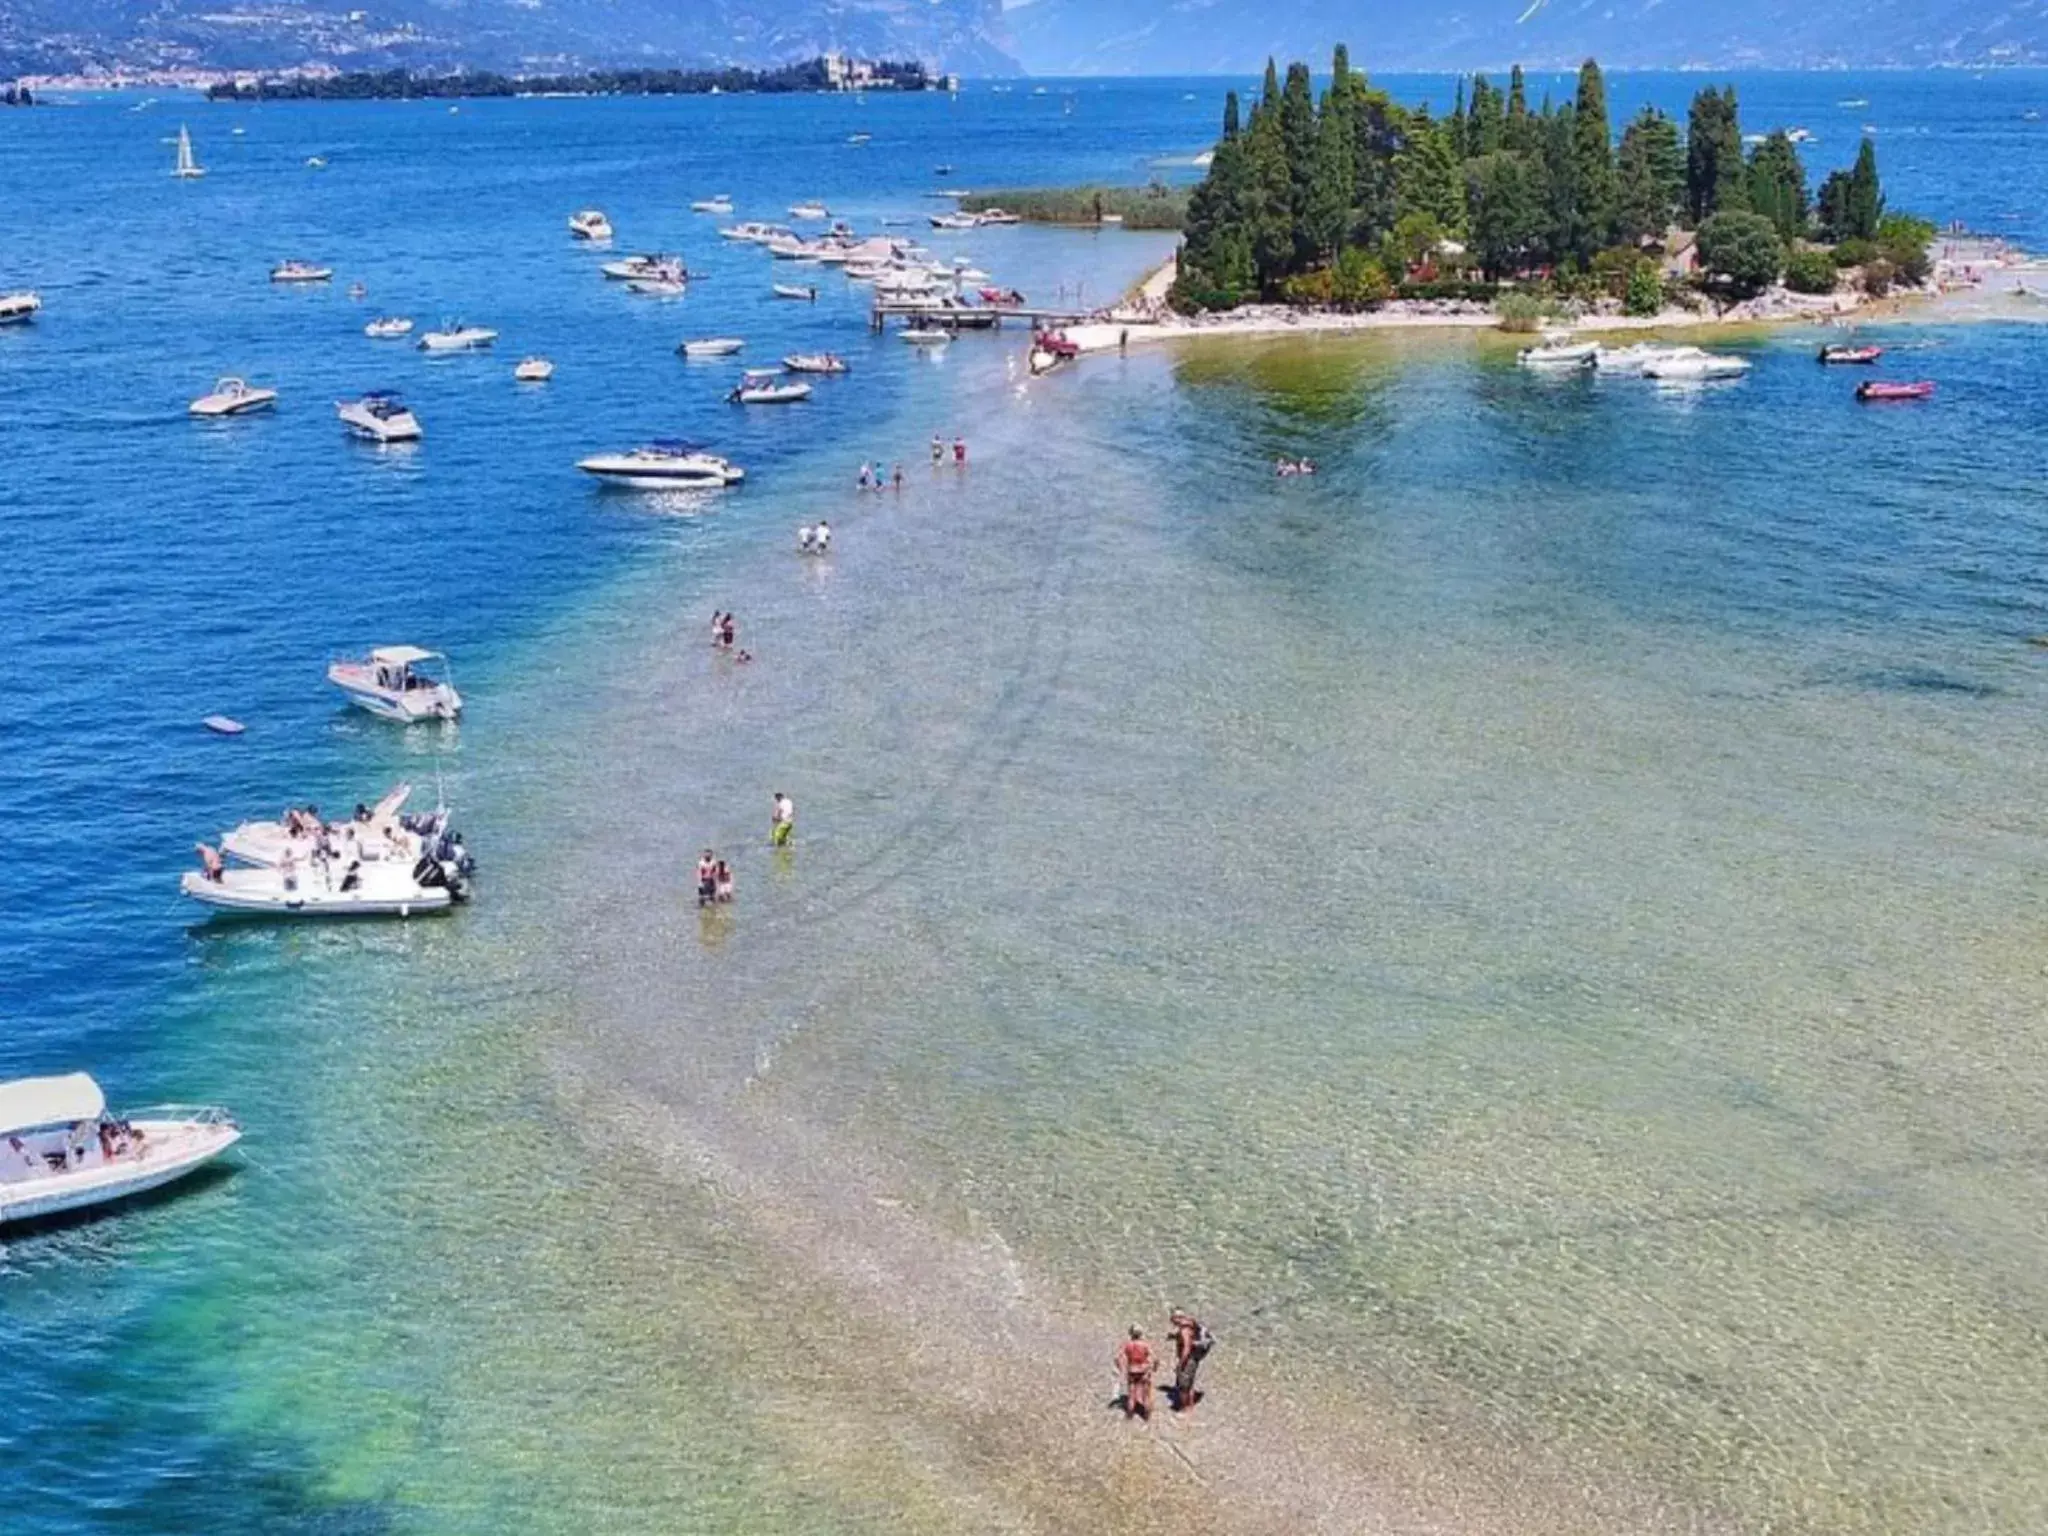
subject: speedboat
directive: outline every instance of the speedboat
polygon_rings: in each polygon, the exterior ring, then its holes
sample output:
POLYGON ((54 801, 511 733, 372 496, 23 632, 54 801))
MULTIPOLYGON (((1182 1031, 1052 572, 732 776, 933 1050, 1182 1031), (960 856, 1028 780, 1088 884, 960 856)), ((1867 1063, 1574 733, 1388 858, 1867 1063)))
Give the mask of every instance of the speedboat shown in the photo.
POLYGON ((684 341, 676 350, 686 358, 701 359, 724 357, 735 354, 743 349, 744 342, 742 338, 722 337, 684 341))
POLYGON ((39 295, 32 291, 19 291, 0 295, 0 325, 22 324, 31 321, 42 306, 39 295))
POLYGON ((856 146, 868 144, 872 139, 872 134, 865 132, 857 132, 848 136, 846 141, 848 145, 856 146))
POLYGON ((395 392, 380 390, 368 392, 356 399, 337 402, 337 414, 355 436, 382 443, 412 441, 422 437, 421 425, 395 392))
POLYGON ((579 239, 591 241, 609 241, 613 235, 613 229, 604 213, 596 209, 585 209, 572 214, 567 223, 573 236, 579 239))
POLYGON ((238 377, 223 377, 216 382, 213 391, 193 401, 189 407, 189 414, 205 417, 223 417, 247 414, 273 407, 279 394, 275 389, 251 386, 238 377))
POLYGON ((1649 363, 1643 370, 1645 376, 1657 380, 1675 382, 1703 381, 1739 377, 1751 371, 1752 364, 1745 358, 1699 351, 1691 351, 1685 354, 1649 363))
POLYGON ((625 284, 626 290, 638 296, 672 298, 683 296, 687 291, 687 284, 681 278, 642 278, 630 280, 625 284))
POLYGON ((499 332, 488 328, 471 326, 458 322, 448 322, 442 330, 425 333, 416 345, 420 350, 432 352, 446 352, 487 348, 495 342, 499 332))
POLYGON ((946 329, 928 326, 907 326, 900 333, 901 339, 907 343, 920 346, 943 346, 952 339, 953 333, 946 329))
POLYGON ((765 242, 767 249, 776 260, 802 262, 817 262, 822 246, 794 234, 780 234, 765 242))
POLYGON ((451 848, 451 857, 442 858, 438 846, 409 864, 403 860, 374 862, 330 855, 313 857, 303 864, 293 855, 273 867, 226 867, 215 850, 201 845, 202 869, 185 872, 180 883, 184 895, 218 911, 242 915, 287 918, 390 916, 406 917, 447 911, 470 894, 465 856, 451 848))
POLYGON ((1079 346, 1061 333, 1040 333, 1034 334, 1033 343, 1027 359, 1029 371, 1034 376, 1043 375, 1075 360, 1080 354, 1079 346))
POLYGON ((814 391, 808 382, 773 383, 748 381, 735 388, 728 396, 729 401, 744 405, 759 405, 797 403, 808 399, 814 391))
POLYGON ((552 362, 542 357, 534 356, 523 359, 514 369, 514 380, 521 382, 545 382, 551 379, 554 369, 552 362))
POLYGON ((607 279, 622 281, 655 278, 671 278, 677 281, 687 281, 688 272, 680 256, 663 253, 641 253, 603 264, 600 270, 607 279))
POLYGON ((246 820, 222 835, 219 850, 229 861, 250 867, 276 868, 290 858, 303 865, 317 854, 374 862, 414 862, 442 837, 448 833, 446 810, 408 818, 401 810, 413 791, 409 783, 399 783, 373 806, 358 805, 349 821, 324 822, 313 808, 289 808, 276 820, 246 820))
POLYGON ((306 168, 323 169, 327 167, 328 162, 323 156, 315 155, 307 158, 304 163, 306 168))
POLYGON ((333 275, 333 268, 296 260, 287 260, 274 267, 270 274, 271 281, 277 283, 304 283, 329 281, 333 275))
POLYGON ((777 283, 772 285, 772 290, 775 297, 779 299, 815 302, 818 293, 814 286, 802 286, 777 283))
POLYGON ((1872 345, 1829 344, 1820 347, 1817 360, 1824 365, 1874 365, 1883 355, 1883 348, 1872 345))
POLYGON ((1594 366, 1600 349, 1597 343, 1575 343, 1565 340, 1546 342, 1540 346, 1523 349, 1518 355, 1518 361, 1523 367, 1540 368, 1586 368, 1594 366))
POLYGON ((1700 355, 1700 348, 1685 346, 1662 346, 1650 343, 1637 343, 1624 348, 1599 347, 1595 357, 1595 367, 1604 374, 1641 376, 1653 364, 1685 356, 1700 355))
POLYGON ((956 231, 974 229, 977 225, 977 218, 973 215, 954 212, 950 213, 929 215, 929 223, 933 229, 956 231))
POLYGON ((721 194, 712 198, 694 201, 690 205, 691 210, 698 213, 718 215, 728 215, 733 212, 734 204, 729 196, 721 194))
POLYGON ((762 244, 788 232, 764 223, 750 221, 718 230, 720 238, 732 241, 762 244))
POLYGON ((1926 399, 1935 393, 1936 386, 1933 381, 1921 380, 1908 382, 1866 381, 1858 385, 1855 392, 1857 400, 1865 402, 1908 401, 1926 399))
POLYGON ((828 375, 844 374, 850 371, 849 365, 838 354, 821 353, 817 354, 792 354, 782 359, 782 367, 789 372, 828 375))
POLYGON ((1019 224, 1023 221, 1020 216, 998 207, 991 207, 972 216, 977 226, 998 226, 1019 224))
POLYGON ((373 319, 364 326, 364 334, 373 339, 395 339, 409 335, 414 328, 414 322, 411 318, 391 316, 373 319))
POLYGON ((824 204, 814 201, 792 205, 788 210, 789 216, 794 219, 810 221, 822 221, 830 218, 830 212, 824 204))
POLYGON ((82 1073, 0 1082, 0 1224, 37 1219, 108 1204, 175 1181, 213 1160, 240 1139, 241 1129, 225 1109, 164 1106, 109 1116, 102 1090, 92 1077, 82 1073))
POLYGON ((727 487, 742 482, 746 472, 723 458, 688 443, 661 440, 621 453, 593 455, 577 463, 578 469, 610 484, 642 489, 690 489, 727 487))
POLYGON ((408 645, 375 648, 366 657, 332 662, 327 669, 328 679, 346 694, 350 702, 382 718, 410 723, 431 719, 453 720, 459 716, 463 702, 448 676, 444 654, 408 645))

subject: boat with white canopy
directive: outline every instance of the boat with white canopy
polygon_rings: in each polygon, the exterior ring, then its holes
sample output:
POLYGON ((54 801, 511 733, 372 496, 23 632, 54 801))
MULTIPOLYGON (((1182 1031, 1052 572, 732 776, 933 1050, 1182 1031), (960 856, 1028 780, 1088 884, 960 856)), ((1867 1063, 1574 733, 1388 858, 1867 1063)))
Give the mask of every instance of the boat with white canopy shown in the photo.
POLYGON ((223 1109, 165 1106, 109 1116, 103 1092, 92 1077, 83 1072, 0 1082, 0 1224, 50 1217, 115 1202, 174 1181, 213 1160, 240 1139, 241 1129, 223 1109))
POLYGON ((459 716, 463 702, 448 676, 445 655, 409 644, 375 648, 364 658, 339 660, 329 665, 326 676, 355 704, 381 717, 408 723, 431 719, 453 720, 459 716))

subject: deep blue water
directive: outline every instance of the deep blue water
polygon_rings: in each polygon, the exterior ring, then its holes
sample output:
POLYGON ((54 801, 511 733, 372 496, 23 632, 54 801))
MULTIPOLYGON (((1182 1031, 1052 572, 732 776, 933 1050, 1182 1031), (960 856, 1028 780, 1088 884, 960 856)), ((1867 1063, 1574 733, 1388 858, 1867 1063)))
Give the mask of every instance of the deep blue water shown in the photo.
MULTIPOLYGON (((0 333, 0 795, 11 829, 0 871, 0 1076, 90 1067, 118 1100, 209 1100, 258 1073, 289 1103, 299 1047, 225 1063, 208 1049, 223 1011, 290 1008, 292 991, 250 982, 299 940, 256 947, 195 934, 173 883, 195 839, 290 799, 345 803, 398 775, 462 774, 461 737, 396 733, 338 709, 320 674, 338 652, 396 638, 447 648, 480 711, 500 666, 635 563, 687 543, 710 566, 775 511, 776 478, 869 456, 862 429, 889 414, 922 362, 894 341, 871 341, 836 278, 815 308, 774 303, 763 257, 719 243, 688 200, 726 190, 755 218, 815 195, 858 223, 924 213, 938 162, 964 186, 1133 179, 1205 145, 1223 87, 1212 79, 893 99, 770 99, 215 107, 167 96, 140 112, 133 96, 0 115, 0 288, 35 286, 48 306, 37 325, 0 333), (657 434, 703 438, 749 466, 752 483, 712 517, 645 517, 578 480, 575 457, 657 434), (807 344, 851 354, 857 379, 788 414, 738 414, 718 399, 730 369, 688 367, 672 351, 684 335, 744 333, 755 361, 807 344), (628 299, 566 235, 566 213, 591 202, 610 211, 622 249, 679 249, 707 276, 676 304, 628 299), (380 454, 343 440, 331 400, 379 384, 403 388, 427 426, 417 451, 380 454), (360 336, 363 320, 387 310, 498 326, 496 353, 436 361, 360 336), (198 425, 184 404, 229 371, 283 388, 275 419, 198 425), (265 272, 286 255, 333 263, 333 285, 273 287, 265 272), (181 120, 212 174, 185 186, 166 175, 181 120), (545 390, 515 390, 510 364, 531 350, 559 365, 545 390), (197 721, 218 710, 250 723, 241 741, 209 738, 197 721)), ((1419 387, 1392 392, 1368 375, 1183 371, 1173 401, 1137 412, 1131 442, 1210 444, 1197 470, 1161 451, 1224 561, 1256 562, 1206 480, 1218 460, 1310 451, 1325 460, 1309 515, 1368 519, 1409 558, 1454 566, 1479 540, 1519 547, 1547 590, 1773 639, 1825 631, 1928 632, 2006 646, 2040 627, 2044 375, 2029 328, 1928 331, 1924 368, 1943 383, 1938 413, 1857 412, 1795 342, 1769 343, 1744 387, 1683 398, 1437 362, 1419 387), (1443 524, 1453 503, 1483 521, 1443 524)), ((205 1379, 122 1376, 174 1313, 225 1307, 214 1256, 181 1235, 176 1202, 9 1246, 0 1279, 0 1528, 253 1527, 302 1515, 313 1478, 289 1422, 234 1436, 211 1420, 205 1379)), ((1807 125, 1814 181, 1873 123, 1893 203, 2030 242, 2042 236, 2041 76, 1743 76, 1746 126, 1807 125)), ((1116 268, 1092 238, 1021 230, 1003 250, 972 244, 997 277, 1041 292, 1116 268)), ((1618 76, 1610 85, 1617 120, 1645 99, 1681 114, 1697 76, 1618 76)), ((339 1528, 376 1528, 382 1513, 325 1500, 339 1528)), ((1392 79, 1399 95, 1448 102, 1445 82, 1392 79)), ((381 945, 342 966, 395 963, 381 945)))

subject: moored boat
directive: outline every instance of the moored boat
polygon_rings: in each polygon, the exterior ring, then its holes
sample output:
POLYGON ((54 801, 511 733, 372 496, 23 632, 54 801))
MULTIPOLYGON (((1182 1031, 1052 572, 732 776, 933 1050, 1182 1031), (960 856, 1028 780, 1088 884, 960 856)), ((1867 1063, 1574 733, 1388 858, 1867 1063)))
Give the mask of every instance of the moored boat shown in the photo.
POLYGON ((446 911, 469 896, 468 876, 455 859, 441 859, 431 850, 412 863, 319 857, 302 864, 294 856, 274 867, 226 867, 212 849, 201 846, 202 869, 185 872, 180 883, 182 894, 215 910, 232 914, 293 919, 424 915, 446 911))
POLYGON ((552 378, 554 367, 553 363, 544 357, 532 356, 524 359, 514 367, 514 380, 521 382, 545 382, 552 378))
POLYGON ((688 340, 679 345, 678 352, 687 358, 702 359, 730 356, 742 350, 744 345, 743 338, 718 337, 688 340))
POLYGON ((0 325, 22 324, 31 321, 43 306, 38 294, 32 291, 17 291, 0 295, 0 325))
POLYGON ((1828 344, 1820 347, 1816 360, 1825 365, 1873 365, 1883 356, 1883 348, 1873 345, 1828 344))
POLYGON ((574 238, 589 241, 609 241, 613 235, 613 229, 604 212, 593 208, 576 211, 569 217, 568 226, 574 238))
POLYGON ((729 196, 722 194, 710 198, 694 201, 690 204, 691 210, 698 213, 720 215, 728 215, 733 212, 734 204, 729 196))
POLYGON ((782 367, 790 373, 830 375, 845 374, 851 369, 844 359, 833 353, 816 353, 812 354, 792 354, 782 359, 782 367))
POLYGON ((735 388, 727 397, 730 402, 745 405, 763 405, 796 403, 809 399, 814 389, 808 382, 773 383, 749 381, 735 388))
POLYGON ((193 401, 188 408, 190 414, 203 417, 224 417, 248 414, 273 407, 278 397, 276 389, 252 386, 237 377, 223 377, 217 381, 211 392, 193 401))
POLYGON ((1926 399, 1935 393, 1936 385, 1930 380, 1903 382, 1870 380, 1859 384, 1854 392, 1857 400, 1867 402, 1909 401, 1926 399))
POLYGON ((86 1073, 0 1082, 0 1224, 46 1218, 108 1204, 172 1183, 212 1161, 241 1138, 241 1129, 225 1109, 163 1106, 109 1116, 101 1087, 86 1073))
POLYGON ((830 211, 822 202, 810 201, 792 205, 788 210, 789 216, 794 219, 808 221, 822 221, 830 218, 830 211))
POLYGON ((387 316, 373 319, 364 326, 364 334, 373 339, 395 339, 409 335, 414 328, 414 321, 408 317, 387 316))
POLYGON ((422 428, 414 415, 395 392, 386 390, 368 391, 356 399, 337 402, 337 415, 355 436, 380 443, 416 441, 422 436, 422 428))
POLYGON ((815 302, 817 295, 816 286, 803 286, 777 283, 772 285, 773 294, 777 299, 815 302))
POLYGON ((905 343, 918 346, 945 346, 952 338, 952 331, 926 324, 907 326, 898 334, 905 343))
POLYGON ((319 856, 345 856, 345 860, 414 862, 445 834, 456 844, 461 840, 449 832, 445 809, 418 816, 406 816, 403 808, 413 789, 409 783, 399 783, 372 806, 358 805, 348 821, 325 822, 313 807, 291 807, 274 819, 245 821, 221 835, 220 851, 228 861, 249 867, 274 868, 291 858, 303 864, 319 856))
POLYGON ((424 333, 416 345, 420 350, 432 352, 447 352, 482 349, 493 345, 499 334, 495 329, 468 325, 460 322, 448 322, 441 330, 424 333))
POLYGON ((689 276, 681 256, 667 253, 652 252, 631 255, 602 265, 600 269, 603 276, 613 281, 630 281, 638 279, 666 279, 685 282, 689 276))
POLYGON ((1747 374, 1753 366, 1747 358, 1687 349, 1678 355, 1654 361, 1644 367, 1643 372, 1646 377, 1665 382, 1694 382, 1737 378, 1747 374))
POLYGON ((623 453, 593 455, 578 462, 578 469, 607 483, 638 489, 710 489, 736 485, 745 479, 745 470, 692 444, 670 440, 658 440, 623 453))
POLYGON ((1524 349, 1518 355, 1518 363, 1525 368, 1581 369, 1595 366, 1600 350, 1598 343, 1575 343, 1564 339, 1524 349))
POLYGON ((270 271, 270 280, 275 283, 311 283, 332 280, 333 268, 288 258, 270 271))
POLYGON ((337 660, 326 669, 329 681, 342 690, 352 703, 380 717, 408 723, 432 719, 454 720, 460 713, 463 701, 447 675, 446 657, 439 652, 408 645, 374 648, 366 657, 337 660))

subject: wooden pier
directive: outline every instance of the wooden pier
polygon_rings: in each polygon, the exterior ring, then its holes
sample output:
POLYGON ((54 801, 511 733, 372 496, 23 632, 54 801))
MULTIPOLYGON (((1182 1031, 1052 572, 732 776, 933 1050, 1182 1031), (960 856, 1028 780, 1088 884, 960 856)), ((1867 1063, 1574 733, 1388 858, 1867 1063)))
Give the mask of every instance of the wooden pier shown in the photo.
POLYGON ((1058 326, 1082 323, 1095 312, 1071 308, 1054 309, 1017 306, 977 306, 965 308, 937 308, 926 305, 878 300, 871 310, 871 330, 883 331, 889 318, 913 319, 939 329, 998 329, 1008 320, 1028 322, 1035 330, 1047 325, 1058 326))

